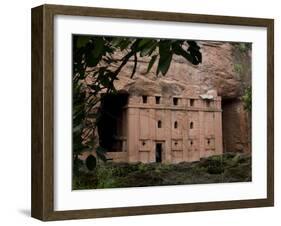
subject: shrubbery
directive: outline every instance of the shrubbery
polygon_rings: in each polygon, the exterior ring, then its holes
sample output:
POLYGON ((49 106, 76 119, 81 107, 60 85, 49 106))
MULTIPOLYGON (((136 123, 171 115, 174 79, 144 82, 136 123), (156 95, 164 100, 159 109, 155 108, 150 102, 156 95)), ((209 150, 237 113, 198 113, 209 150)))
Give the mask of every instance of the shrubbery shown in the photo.
POLYGON ((221 156, 214 156, 200 160, 202 161, 187 163, 189 162, 184 162, 177 164, 151 163, 149 164, 137 163, 133 164, 125 163, 116 163, 110 162, 98 164, 95 170, 91 172, 81 172, 78 174, 74 174, 73 185, 73 189, 105 188, 128 187, 156 186, 163 185, 197 184, 209 183, 240 182, 251 181, 251 156, 246 154, 239 154, 227 153, 221 156))

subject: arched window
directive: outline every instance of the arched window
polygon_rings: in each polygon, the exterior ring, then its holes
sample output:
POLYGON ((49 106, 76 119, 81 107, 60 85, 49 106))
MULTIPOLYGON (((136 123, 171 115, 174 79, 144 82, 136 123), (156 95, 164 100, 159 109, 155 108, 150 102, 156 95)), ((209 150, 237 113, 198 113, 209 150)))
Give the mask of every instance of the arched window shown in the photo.
POLYGON ((174 128, 178 128, 178 122, 176 120, 174 123, 174 128))
POLYGON ((194 123, 192 122, 190 122, 190 129, 193 129, 194 125, 194 123))
POLYGON ((158 120, 157 125, 158 128, 161 128, 162 127, 162 123, 161 120, 158 120))

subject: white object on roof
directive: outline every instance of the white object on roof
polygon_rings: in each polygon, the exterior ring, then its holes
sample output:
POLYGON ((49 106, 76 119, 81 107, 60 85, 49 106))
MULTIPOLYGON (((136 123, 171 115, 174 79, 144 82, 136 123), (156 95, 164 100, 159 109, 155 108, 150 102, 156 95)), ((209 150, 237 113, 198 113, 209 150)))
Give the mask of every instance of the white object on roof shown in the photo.
POLYGON ((203 95, 198 95, 203 99, 214 99, 214 96, 209 94, 201 94, 203 95))

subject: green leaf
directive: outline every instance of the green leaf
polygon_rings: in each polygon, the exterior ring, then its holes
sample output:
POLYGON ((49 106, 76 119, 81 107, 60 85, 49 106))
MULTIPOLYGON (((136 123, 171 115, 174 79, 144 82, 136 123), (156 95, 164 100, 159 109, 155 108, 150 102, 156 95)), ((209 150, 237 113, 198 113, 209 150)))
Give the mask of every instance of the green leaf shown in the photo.
POLYGON ((92 67, 96 66, 99 62, 99 59, 94 57, 91 55, 90 55, 86 58, 86 62, 87 66, 92 67))
MULTIPOLYGON (((113 38, 111 42, 111 46, 115 48, 119 48, 121 51, 125 49, 129 46, 130 43, 131 45, 132 39, 130 38, 116 37, 114 38, 113 38)), ((112 52, 112 49, 109 50, 111 51, 107 50, 109 51, 107 52, 112 52)))
POLYGON ((156 48, 158 44, 157 41, 154 40, 150 42, 146 45, 142 47, 140 54, 141 57, 148 55, 152 55, 151 54, 156 48))
POLYGON ((141 48, 153 41, 155 41, 155 40, 148 38, 143 38, 143 40, 142 38, 138 44, 138 48, 141 48))
POLYGON ((196 42, 192 41, 187 41, 187 42, 189 46, 187 50, 184 49, 181 45, 181 43, 176 42, 172 44, 172 47, 175 54, 183 56, 184 58, 190 62, 195 65, 197 65, 202 62, 202 55, 200 51, 200 47, 198 46, 196 42))
POLYGON ((100 37, 93 39, 93 46, 92 44, 90 49, 89 47, 86 57, 86 62, 87 66, 92 67, 96 66, 100 61, 105 52, 104 53, 104 49, 105 41, 100 37))
POLYGON ((127 48, 129 48, 127 47, 131 44, 131 40, 129 39, 124 39, 119 45, 120 50, 122 51, 127 48))
POLYGON ((148 66, 146 74, 147 73, 149 73, 157 58, 157 55, 153 55, 151 58, 151 59, 148 66))
POLYGON ((92 67, 96 66, 100 61, 102 57, 102 55, 101 55, 97 57, 93 56, 95 55, 91 53, 91 55, 90 53, 86 59, 86 62, 87 66, 92 67))
POLYGON ((157 76, 161 71, 162 75, 165 75, 169 69, 172 58, 173 52, 171 50, 171 43, 167 40, 163 40, 165 41, 160 41, 159 46, 159 52, 160 56, 157 69, 157 76))
POLYGON ((93 57, 98 58, 103 54, 104 46, 105 42, 104 42, 103 38, 99 38, 101 37, 97 38, 94 41, 94 48, 92 52, 93 56, 93 57))
POLYGON ((195 65, 199 65, 197 64, 202 63, 202 55, 200 51, 200 47, 198 46, 196 42, 192 41, 188 41, 187 43, 189 44, 189 49, 188 47, 187 51, 191 56, 192 60, 191 63, 195 65))
POLYGON ((90 36, 79 36, 77 40, 77 48, 79 48, 83 47, 89 42, 90 38, 90 36))
POLYGON ((181 47, 182 46, 176 45, 178 46, 173 46, 174 53, 183 57, 187 60, 187 61, 192 62, 193 60, 192 56, 181 47))
POLYGON ((114 47, 118 47, 123 40, 125 38, 116 37, 112 39, 114 40, 111 41, 111 45, 114 47))
POLYGON ((158 73, 159 71, 163 74, 161 75, 165 75, 167 72, 169 68, 171 63, 172 57, 173 54, 171 53, 167 55, 165 55, 165 57, 160 58, 158 65, 158 73))

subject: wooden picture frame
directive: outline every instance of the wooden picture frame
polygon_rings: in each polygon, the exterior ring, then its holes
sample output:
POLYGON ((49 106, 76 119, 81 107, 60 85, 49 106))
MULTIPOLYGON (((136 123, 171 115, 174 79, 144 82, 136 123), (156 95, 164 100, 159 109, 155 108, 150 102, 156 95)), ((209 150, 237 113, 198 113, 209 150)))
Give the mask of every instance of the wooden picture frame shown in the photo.
POLYGON ((242 208, 274 206, 274 21, 270 19, 204 15, 129 10, 54 5, 43 5, 32 9, 32 192, 31 213, 32 217, 45 221, 56 220, 91 218, 121 216, 183 212, 242 208), (54 15, 87 16, 148 20, 198 23, 224 25, 233 25, 263 27, 267 29, 267 198, 261 199, 189 203, 183 203, 163 205, 91 209, 81 209, 65 211, 54 211, 54 165, 53 140, 54 118, 53 114, 54 110, 54 37, 54 15))

